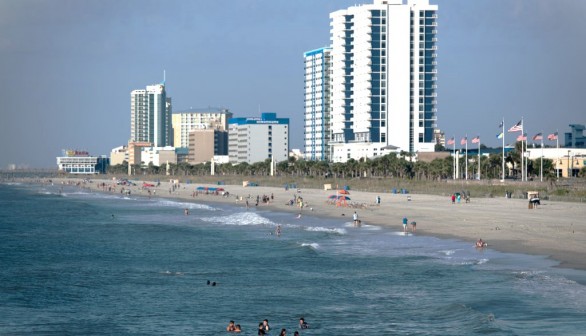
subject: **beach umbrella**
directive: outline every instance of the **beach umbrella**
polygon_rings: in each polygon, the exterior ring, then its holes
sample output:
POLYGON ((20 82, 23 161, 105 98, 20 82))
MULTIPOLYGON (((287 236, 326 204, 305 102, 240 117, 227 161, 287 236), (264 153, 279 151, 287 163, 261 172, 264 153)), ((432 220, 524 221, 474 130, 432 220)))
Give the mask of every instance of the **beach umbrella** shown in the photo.
POLYGON ((345 195, 331 195, 327 198, 331 199, 340 200, 350 200, 350 197, 349 197, 345 195))
POLYGON ((348 195, 350 194, 349 191, 345 190, 338 190, 338 193, 342 195, 348 195))
POLYGON ((206 190, 206 188, 202 186, 200 186, 195 189, 197 190, 206 190))

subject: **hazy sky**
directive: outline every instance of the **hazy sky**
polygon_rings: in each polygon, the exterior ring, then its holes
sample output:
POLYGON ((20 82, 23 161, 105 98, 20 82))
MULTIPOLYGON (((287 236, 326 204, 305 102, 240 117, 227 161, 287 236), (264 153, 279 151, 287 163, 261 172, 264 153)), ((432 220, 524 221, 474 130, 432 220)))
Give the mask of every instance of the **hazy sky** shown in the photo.
MULTIPOLYGON (((91 154, 107 154, 114 147, 126 144, 130 135, 130 91, 160 82, 166 69, 167 94, 173 98, 174 111, 193 107, 219 106, 229 108, 237 117, 258 116, 258 111, 272 111, 291 120, 291 148, 302 148, 303 92, 303 52, 329 45, 329 13, 360 2, 356 0, 196 0, 192 1, 106 0, 0 0, 0 169, 11 163, 40 167, 56 167, 56 158, 64 148, 89 150, 91 154)), ((439 5, 438 96, 438 124, 448 138, 480 135, 482 142, 490 146, 500 145, 496 137, 501 117, 509 127, 523 116, 530 137, 539 132, 567 131, 569 123, 586 123, 586 110, 582 101, 586 93, 586 0, 430 0, 439 5)))

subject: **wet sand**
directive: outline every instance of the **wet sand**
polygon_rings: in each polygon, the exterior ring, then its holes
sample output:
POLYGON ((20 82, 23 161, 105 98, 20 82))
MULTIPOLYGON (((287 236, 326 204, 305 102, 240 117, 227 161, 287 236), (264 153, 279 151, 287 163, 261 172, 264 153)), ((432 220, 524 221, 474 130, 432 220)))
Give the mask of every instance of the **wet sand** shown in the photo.
MULTIPOLYGON (((298 194, 296 190, 271 187, 247 187, 232 185, 182 184, 176 190, 172 190, 170 182, 162 182, 160 186, 151 189, 151 197, 164 197, 185 199, 197 202, 220 202, 245 207, 246 196, 250 195, 249 204, 254 208, 257 196, 274 196, 274 200, 267 205, 261 203, 257 206, 276 210, 315 216, 325 216, 350 221, 355 210, 364 224, 391 226, 398 231, 403 230, 402 219, 405 215, 409 221, 417 221, 416 234, 459 239, 473 244, 480 237, 489 244, 489 248, 504 252, 522 253, 547 256, 560 262, 560 267, 564 267, 586 270, 586 204, 578 203, 542 201, 538 208, 528 209, 528 200, 500 198, 473 198, 470 203, 461 202, 454 205, 449 197, 418 194, 383 194, 350 191, 351 203, 363 205, 356 208, 328 203, 328 196, 337 194, 335 190, 302 189, 298 194), (194 197, 195 188, 200 186, 217 188, 221 187, 230 193, 229 197, 200 193, 194 197), (295 194, 302 197, 304 202, 304 208, 288 205, 289 201, 294 198, 295 194), (376 196, 381 196, 381 205, 376 205, 376 196)), ((97 185, 102 182, 112 186, 112 180, 94 180, 85 186, 93 190, 104 191, 97 185)), ((138 186, 130 187, 132 196, 148 196, 147 191, 141 190, 142 180, 138 186)), ((115 186, 113 193, 120 193, 121 186, 115 186)), ((53 180, 56 184, 62 181, 75 181, 71 179, 53 180)))

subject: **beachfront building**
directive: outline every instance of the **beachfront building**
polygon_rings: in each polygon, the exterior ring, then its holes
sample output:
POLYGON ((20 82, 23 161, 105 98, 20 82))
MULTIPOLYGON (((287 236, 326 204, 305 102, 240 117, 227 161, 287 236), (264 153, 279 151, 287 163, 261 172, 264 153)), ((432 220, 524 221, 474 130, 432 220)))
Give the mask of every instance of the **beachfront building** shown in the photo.
POLYGON ((382 155, 395 151, 418 152, 433 151, 435 143, 434 132, 436 128, 437 96, 437 5, 430 5, 428 0, 410 0, 405 4, 400 0, 374 0, 373 4, 353 6, 330 14, 331 23, 330 78, 331 83, 330 110, 330 129, 324 131, 330 132, 331 162, 346 162, 349 158, 357 159, 382 155))
POLYGON ((585 126, 581 124, 569 124, 570 132, 566 132, 564 141, 565 147, 578 148, 586 148, 586 137, 584 134, 585 126))
POLYGON ((286 161, 288 159, 289 147, 289 118, 277 118, 277 113, 265 112, 259 117, 231 118, 229 121, 229 138, 228 153, 231 163, 237 163, 246 162, 250 164, 264 161, 267 159, 272 159, 276 162, 286 161))
POLYGON ((165 86, 164 83, 147 86, 146 89, 134 90, 131 93, 131 133, 130 140, 133 142, 150 142, 156 147, 162 147, 172 145, 172 140, 171 115, 172 109, 171 98, 166 96, 165 86))
POLYGON ((229 131, 211 128, 207 129, 194 129, 189 132, 188 163, 193 164, 197 164, 211 161, 216 155, 224 156, 228 155, 228 132, 229 131))
POLYGON ((113 148, 110 153, 110 164, 114 166, 115 165, 123 164, 125 161, 128 162, 128 147, 126 146, 118 146, 120 147, 113 148))
POLYGON ((233 115, 228 109, 222 108, 207 107, 209 108, 192 108, 185 110, 174 112, 172 116, 172 125, 174 137, 174 146, 177 148, 181 147, 184 148, 189 148, 189 132, 196 129, 214 129, 224 131, 228 130, 228 121, 233 115))
POLYGON ((94 174, 98 173, 105 174, 110 162, 108 156, 91 156, 87 151, 64 150, 62 156, 56 158, 59 171, 74 174, 94 174))
POLYGON ((147 142, 129 142, 128 145, 128 161, 129 165, 141 164, 142 162, 142 152, 143 148, 146 148, 154 146, 151 143, 147 142))
POLYGON ((145 147, 141 148, 141 164, 145 165, 149 165, 151 163, 155 166, 159 166, 172 163, 175 164, 177 163, 177 156, 174 147, 170 146, 164 147, 145 147))
POLYGON ((527 148, 526 155, 527 158, 539 164, 541 158, 552 160, 554 166, 557 171, 556 176, 566 177, 570 176, 578 176, 579 172, 586 164, 586 148, 569 148, 565 147, 561 148, 554 148, 550 147, 546 148, 540 148, 538 144, 537 147, 531 148, 527 148))
POLYGON ((331 55, 331 48, 326 47, 310 51, 304 53, 305 71, 305 90, 304 94, 305 98, 304 127, 304 148, 306 160, 324 160, 329 161, 331 156, 329 152, 330 126, 330 79, 331 55))

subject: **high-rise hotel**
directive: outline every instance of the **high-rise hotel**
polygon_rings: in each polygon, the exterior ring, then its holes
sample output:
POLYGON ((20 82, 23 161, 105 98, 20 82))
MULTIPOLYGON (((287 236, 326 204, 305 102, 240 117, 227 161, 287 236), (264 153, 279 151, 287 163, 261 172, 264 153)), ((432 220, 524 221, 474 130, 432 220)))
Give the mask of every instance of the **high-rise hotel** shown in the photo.
POLYGON ((147 142, 156 147, 163 147, 172 145, 173 141, 172 137, 171 116, 171 98, 166 96, 165 84, 148 85, 146 89, 134 90, 131 93, 131 142, 147 142))
POLYGON ((306 155, 308 159, 321 159, 318 148, 330 146, 329 161, 344 162, 351 158, 375 157, 393 151, 434 151, 433 133, 436 128, 437 96, 436 90, 437 72, 437 5, 430 5, 428 0, 409 0, 406 4, 401 0, 374 0, 373 4, 355 6, 331 13, 331 49, 322 49, 305 53, 305 135, 306 155), (329 127, 315 127, 320 119, 329 120, 329 127), (322 58, 324 71, 320 71, 315 60, 316 55, 322 58), (316 139, 325 139, 327 146, 321 144, 316 139), (320 115, 320 111, 326 111, 325 115, 320 115))
POLYGON ((330 130, 330 93, 331 85, 330 80, 331 52, 331 48, 327 47, 309 51, 304 53, 305 63, 305 109, 304 128, 305 158, 308 160, 330 160, 330 149, 328 145, 328 141, 331 137, 330 130))

